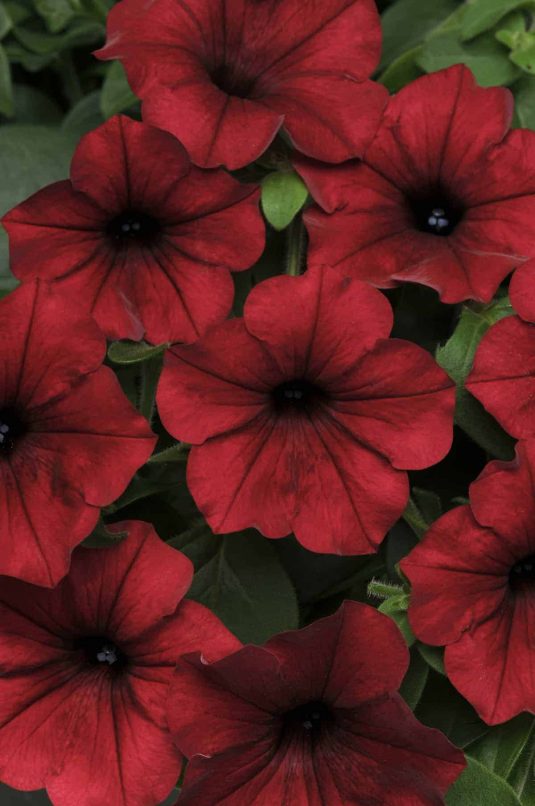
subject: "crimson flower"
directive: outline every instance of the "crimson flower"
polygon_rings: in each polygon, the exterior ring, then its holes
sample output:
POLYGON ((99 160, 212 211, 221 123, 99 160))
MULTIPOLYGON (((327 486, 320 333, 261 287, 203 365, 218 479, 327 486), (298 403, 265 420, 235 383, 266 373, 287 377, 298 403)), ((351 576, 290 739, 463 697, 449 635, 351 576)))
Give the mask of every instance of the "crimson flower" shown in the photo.
POLYGON ((13 272, 22 281, 36 277, 52 280, 71 295, 76 306, 91 312, 108 339, 145 337, 149 342, 193 341, 211 325, 225 319, 233 303, 233 283, 229 271, 245 270, 257 260, 264 247, 265 229, 258 207, 259 192, 253 185, 242 185, 223 171, 203 171, 192 166, 183 147, 171 135, 122 116, 116 116, 84 137, 76 150, 71 167, 71 179, 50 185, 8 213, 2 221, 10 237, 10 253, 13 272))
POLYGON ((274 636, 264 647, 248 646, 212 664, 195 654, 180 658, 169 696, 169 727, 179 748, 190 760, 179 805, 206 806, 223 803, 229 806, 280 804, 383 804, 387 806, 427 806, 444 803, 441 796, 464 768, 464 756, 441 733, 420 724, 397 692, 408 665, 408 651, 395 623, 370 606, 346 601, 336 614, 320 620, 302 630, 274 636))
POLYGON ((233 319, 215 327, 193 345, 171 347, 166 356, 157 394, 158 409, 165 428, 177 438, 193 444, 187 467, 188 488, 215 532, 234 532, 253 525, 269 537, 281 537, 293 531, 300 542, 312 551, 351 554, 372 553, 406 506, 408 494, 406 469, 424 468, 442 459, 452 445, 453 383, 425 350, 409 342, 387 338, 392 326, 392 311, 386 298, 375 289, 329 269, 316 268, 299 277, 277 276, 257 285, 248 298, 243 319, 233 319))
POLYGON ((459 507, 447 513, 432 526, 422 542, 400 564, 412 585, 408 619, 417 637, 428 644, 445 645, 445 667, 451 682, 474 707, 487 724, 496 724, 509 720, 521 711, 535 712, 535 658, 533 650, 535 609, 535 441, 518 444, 516 461, 509 463, 491 461, 470 488, 470 506, 459 507))
POLYGON ((108 15, 108 44, 95 55, 105 59, 121 59, 133 89, 143 100, 144 120, 171 132, 183 142, 195 163, 208 168, 223 164, 233 170, 254 161, 268 147, 281 127, 301 152, 332 163, 360 155, 373 137, 388 95, 385 88, 367 79, 378 63, 381 42, 380 23, 374 0, 263 0, 259 2, 236 0, 222 4, 205 0, 150 0, 122 0, 108 15))
POLYGON ((156 440, 146 420, 137 413, 125 397, 113 372, 101 366, 105 353, 105 339, 89 317, 79 315, 72 303, 37 280, 20 287, 0 302, 0 368, 2 380, 0 391, 0 573, 41 585, 54 586, 68 571, 71 550, 92 531, 99 517, 99 508, 112 502, 122 493, 136 471, 150 456, 156 440))
POLYGON ((477 349, 472 370, 466 382, 466 387, 498 421, 506 431, 516 438, 528 438, 535 437, 535 325, 524 321, 515 315, 501 320, 491 327, 483 337, 477 349))
POLYGON ((535 132, 518 129, 508 133, 513 107, 511 92, 502 88, 483 89, 477 86, 470 71, 461 64, 417 79, 392 97, 376 137, 362 161, 333 168, 296 160, 296 165, 320 207, 311 208, 305 216, 311 242, 310 261, 338 265, 378 287, 391 287, 400 281, 418 282, 436 289, 444 302, 452 303, 467 299, 490 300, 503 278, 529 256, 535 256, 535 175, 532 169, 535 158, 535 132))
POLYGON ((179 778, 182 761, 167 730, 166 699, 178 655, 200 649, 214 661, 241 645, 209 610, 191 601, 182 601, 192 581, 191 561, 159 540, 151 526, 140 522, 127 522, 111 528, 128 531, 128 537, 109 549, 76 549, 69 575, 53 590, 39 589, 18 580, 2 578, 0 590, 0 779, 14 787, 25 790, 45 787, 55 806, 94 806, 107 803, 116 806, 149 806, 163 801, 179 778))

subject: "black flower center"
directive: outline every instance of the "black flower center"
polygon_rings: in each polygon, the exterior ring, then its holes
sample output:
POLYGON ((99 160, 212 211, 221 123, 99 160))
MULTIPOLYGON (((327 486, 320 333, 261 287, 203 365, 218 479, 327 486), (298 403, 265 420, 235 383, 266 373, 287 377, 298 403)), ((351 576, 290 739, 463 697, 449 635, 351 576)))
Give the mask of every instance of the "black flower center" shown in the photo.
POLYGON ((221 90, 228 95, 240 98, 246 98, 250 96, 256 79, 249 77, 242 71, 238 70, 235 66, 227 63, 223 63, 217 65, 209 71, 212 82, 221 90))
POLYGON ((92 667, 100 667, 114 673, 122 672, 128 664, 128 659, 114 641, 102 636, 85 636, 74 640, 74 649, 82 653, 87 664, 92 667))
POLYGON ((107 226, 107 233, 109 237, 120 245, 136 242, 145 244, 153 242, 159 233, 161 229, 160 223, 153 217, 142 212, 131 210, 123 213, 113 219, 107 226))
POLYGON ((430 234, 441 236, 450 236, 463 217, 464 212, 461 204, 442 189, 439 188, 421 196, 412 197, 409 202, 416 226, 420 231, 430 234))
POLYGON ((510 572, 509 577, 510 584, 513 590, 523 587, 533 585, 535 589, 535 554, 532 554, 515 563, 510 572))
POLYGON ((283 729, 284 735, 293 738, 308 737, 312 740, 316 740, 327 731, 334 721, 334 714, 330 707, 325 703, 321 701, 314 701, 301 705, 283 715, 283 729))
POLYGON ((27 432, 27 428, 22 418, 16 410, 12 407, 0 409, 0 456, 6 456, 13 452, 19 439, 27 432))
POLYGON ((319 387, 305 379, 295 379, 281 384, 274 389, 272 393, 274 406, 276 411, 284 413, 295 412, 308 412, 314 408, 320 401, 326 397, 324 391, 319 387))

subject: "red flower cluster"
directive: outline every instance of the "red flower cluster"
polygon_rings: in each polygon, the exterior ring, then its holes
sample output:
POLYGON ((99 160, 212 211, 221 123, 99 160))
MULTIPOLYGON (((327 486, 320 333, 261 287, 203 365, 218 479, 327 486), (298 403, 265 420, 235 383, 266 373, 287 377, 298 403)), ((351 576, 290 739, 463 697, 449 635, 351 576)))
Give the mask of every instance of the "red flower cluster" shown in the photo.
POLYGON ((416 635, 429 644, 446 645, 445 658, 446 672, 455 686, 474 706, 487 723, 494 724, 510 719, 521 711, 535 712, 535 662, 533 650, 535 555, 535 442, 518 445, 516 461, 511 463, 491 462, 470 488, 470 506, 463 506, 450 511, 434 524, 422 542, 400 564, 412 586, 409 620, 416 635))
POLYGON ((393 316, 388 302, 376 289, 327 269, 309 269, 302 278, 278 277, 266 281, 249 293, 243 319, 234 319, 214 328, 193 345, 173 347, 167 354, 156 400, 162 421, 171 435, 194 444, 188 463, 188 487, 215 532, 233 532, 254 525, 268 537, 281 537, 293 531, 302 544, 314 551, 356 555, 374 551, 406 506, 409 495, 406 469, 424 468, 442 459, 451 446, 454 393, 453 383, 424 350, 411 343, 389 338, 393 316))
POLYGON ((187 757, 193 757, 188 767, 183 793, 178 803, 186 806, 294 804, 351 804, 380 803, 386 806, 407 806, 442 803, 441 796, 464 768, 464 756, 439 733, 419 724, 397 691, 408 664, 408 649, 393 622, 369 606, 347 601, 335 615, 320 620, 302 630, 273 637, 264 647, 248 646, 212 664, 197 655, 184 656, 178 665, 169 700, 169 724, 177 745, 187 757))
POLYGON ((124 0, 111 10, 103 59, 119 58, 143 104, 143 122, 117 115, 80 140, 68 179, 44 188, 5 215, 13 272, 24 284, 0 303, 0 779, 23 790, 44 787, 58 806, 154 806, 169 794, 189 760, 179 804, 245 806, 378 804, 408 806, 437 804, 464 767, 463 755, 439 733, 418 723, 398 693, 410 656, 395 623, 368 605, 346 602, 335 614, 257 646, 243 646, 208 609, 185 598, 194 573, 190 561, 159 539, 149 524, 132 521, 109 526, 110 549, 81 546, 153 451, 157 437, 127 399, 105 359, 106 339, 142 340, 168 347, 156 395, 159 418, 154 428, 190 445, 186 483, 200 511, 217 534, 255 527, 270 539, 291 534, 310 551, 348 555, 374 553, 409 501, 408 471, 427 468, 445 457, 452 444, 455 385, 424 348, 391 336, 394 312, 379 288, 415 281, 437 289, 443 302, 489 301, 512 269, 511 300, 519 315, 496 323, 482 340, 466 387, 520 443, 514 464, 491 463, 471 487, 471 503, 445 514, 400 565, 412 585, 409 616, 415 635, 430 644, 445 645, 446 672, 490 725, 535 707, 532 621, 535 617, 535 227, 535 133, 510 129, 512 105, 508 90, 480 88, 462 65, 417 79, 387 102, 387 90, 369 79, 381 50, 379 19, 374 0, 124 0), (263 254, 267 234, 259 208, 260 190, 228 173, 261 157, 278 135, 294 148, 294 163, 316 201, 304 214, 309 237, 309 266, 303 276, 276 276, 258 284, 246 298, 243 316, 228 319, 235 295, 232 274, 252 267, 263 254))

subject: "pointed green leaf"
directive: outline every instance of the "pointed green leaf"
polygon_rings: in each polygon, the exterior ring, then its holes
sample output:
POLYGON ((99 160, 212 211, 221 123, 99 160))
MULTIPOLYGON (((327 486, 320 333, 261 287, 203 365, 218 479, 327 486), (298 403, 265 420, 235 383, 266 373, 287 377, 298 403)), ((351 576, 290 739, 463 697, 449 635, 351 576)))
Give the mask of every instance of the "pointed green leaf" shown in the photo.
POLYGON ((102 88, 100 100, 100 107, 103 117, 106 119, 131 107, 137 103, 138 99, 132 91, 128 83, 125 71, 122 65, 119 61, 114 61, 109 67, 102 88))
POLYGON ((277 230, 285 229, 289 225, 305 203, 308 196, 308 191, 302 179, 294 172, 277 172, 268 175, 262 182, 261 195, 262 209, 269 223, 277 230))
POLYGON ((462 21, 462 36, 463 40, 469 40, 492 28, 505 16, 516 9, 530 5, 526 0, 473 0, 466 4, 466 9, 462 21))
POLYGON ((168 348, 169 344, 150 345, 145 342, 126 341, 120 341, 112 342, 108 349, 108 356, 109 360, 116 364, 123 365, 133 364, 150 360, 150 359, 160 355, 168 348))
POLYGON ((521 802, 509 784, 473 758, 467 757, 467 768, 448 791, 445 800, 447 806, 522 806, 521 802))

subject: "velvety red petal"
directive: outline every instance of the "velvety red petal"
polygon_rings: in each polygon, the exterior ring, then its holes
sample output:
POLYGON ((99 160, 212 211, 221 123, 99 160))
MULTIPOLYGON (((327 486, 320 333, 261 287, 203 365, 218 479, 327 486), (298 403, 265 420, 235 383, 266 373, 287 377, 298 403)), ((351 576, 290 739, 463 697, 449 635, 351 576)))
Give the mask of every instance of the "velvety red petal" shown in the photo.
POLYGON ((303 629, 284 633, 269 640, 265 647, 278 658, 283 670, 284 687, 299 693, 303 700, 308 696, 312 699, 322 696, 335 708, 354 708, 396 690, 402 682, 409 660, 407 648, 399 630, 372 606, 346 600, 333 615, 318 620, 303 629), (366 652, 361 651, 361 646, 366 646, 366 652), (388 657, 384 656, 388 646, 388 657))
POLYGON ((124 394, 114 373, 108 367, 103 367, 85 378, 65 396, 52 401, 33 415, 31 440, 39 452, 48 452, 50 462, 55 473, 61 476, 64 483, 82 492, 86 502, 95 506, 103 506, 112 502, 123 492, 137 469, 143 465, 152 453, 156 439, 147 422, 133 407, 124 394))
POLYGON ((250 335, 241 319, 235 319, 224 323, 193 345, 183 346, 176 345, 166 353, 163 371, 158 385, 157 400, 158 410, 165 428, 178 439, 199 444, 209 437, 240 427, 255 420, 268 404, 271 389, 283 380, 283 374, 271 356, 258 340, 250 335), (203 416, 198 416, 202 408, 203 416))
POLYGON ((406 469, 421 469, 440 461, 450 449, 453 436, 453 414, 455 403, 455 391, 453 383, 427 352, 415 345, 399 340, 380 340, 373 349, 362 358, 352 372, 343 375, 329 387, 333 398, 328 405, 335 419, 357 439, 387 457, 395 467, 406 469))
POLYGON ((464 177, 485 151, 503 139, 510 125, 513 111, 513 100, 510 91, 500 87, 484 88, 478 86, 471 71, 463 65, 455 66, 424 76, 409 84, 391 98, 377 136, 366 154, 366 163, 381 170, 386 169, 386 174, 395 185, 412 188, 416 182, 426 187, 434 180, 441 180, 449 184, 456 177, 464 177), (441 97, 441 104, 437 107, 436 100, 441 97))
POLYGON ((535 712, 535 664, 533 654, 534 640, 535 600, 529 591, 512 594, 497 612, 494 617, 473 626, 471 630, 463 635, 458 642, 446 648, 445 659, 446 671, 452 683, 476 709, 483 720, 492 725, 507 721, 523 711, 535 712))
POLYGON ((284 113, 284 127, 295 147, 302 153, 330 163, 339 163, 351 158, 362 155, 375 134, 388 96, 384 88, 372 81, 357 82, 347 75, 342 75, 340 71, 322 71, 315 67, 308 70, 304 66, 293 74, 288 70, 288 78, 277 79, 269 94, 262 102, 272 109, 284 113), (363 109, 367 110, 365 115, 358 113, 363 109))
POLYGON ((66 180, 47 186, 7 213, 1 220, 9 235, 11 269, 22 282, 39 277, 49 280, 55 279, 63 275, 80 272, 107 251, 103 233, 108 215, 85 195, 74 190, 70 181, 66 180))
POLYGON ((374 789, 378 801, 385 804, 411 806, 443 803, 442 796, 465 768, 464 754, 451 744, 439 731, 426 727, 419 722, 399 695, 395 694, 385 701, 370 703, 349 714, 342 723, 343 727, 335 736, 338 752, 334 752, 328 757, 318 757, 321 766, 317 773, 329 765, 334 779, 341 791, 356 798, 357 803, 361 793, 371 794, 374 789), (351 766, 351 775, 347 773, 346 758, 351 766))
POLYGON ((511 303, 517 313, 525 320, 529 322, 535 322, 535 260, 530 260, 524 265, 517 269, 513 275, 509 287, 509 292, 511 303))
POLYGON ((208 168, 224 165, 230 170, 235 170, 252 162, 266 150, 275 137, 283 122, 283 115, 255 101, 227 95, 221 91, 207 77, 196 80, 185 80, 182 87, 179 82, 174 88, 159 87, 157 93, 148 96, 143 105, 143 114, 146 121, 169 131, 185 145, 192 160, 197 165, 208 168))
POLYGON ((36 584, 52 587, 67 573, 72 549, 91 533, 99 519, 99 509, 86 503, 81 491, 69 484, 64 474, 58 474, 54 461, 55 453, 41 450, 39 446, 30 444, 28 452, 21 450, 19 459, 0 463, 0 574, 17 577, 36 584))
POLYGON ((299 541, 313 551, 343 554, 357 554, 373 552, 406 506, 408 494, 406 474, 396 470, 381 456, 363 447, 329 418, 277 420, 264 416, 230 435, 222 435, 191 451, 188 463, 188 485, 200 509, 215 532, 233 532, 253 525, 268 537, 281 537, 293 530, 299 541))
POLYGON ((519 317, 507 317, 491 327, 484 336, 477 349, 472 370, 466 383, 466 387, 513 437, 528 438, 535 435, 535 325, 524 322, 519 317))
POLYGON ((516 445, 516 459, 511 462, 492 461, 487 464, 480 475, 470 486, 470 504, 475 518, 481 525, 492 529, 508 542, 517 560, 535 553, 535 535, 533 531, 535 520, 535 488, 534 479, 535 457, 535 441, 529 440, 520 442, 516 445))
POLYGON ((141 211, 155 211, 165 205, 166 196, 189 170, 190 163, 184 147, 167 133, 122 115, 116 115, 83 137, 76 150, 71 167, 71 180, 75 189, 82 192, 97 205, 111 214, 133 209, 141 211))
POLYGON ((390 304, 379 292, 332 269, 317 267, 296 278, 285 276, 274 277, 256 286, 248 296, 244 312, 245 323, 249 332, 268 345, 279 365, 283 367, 288 379, 306 377, 326 385, 332 383, 374 345, 377 339, 387 337, 392 327, 393 317, 390 304))
POLYGON ((0 360, 3 365, 2 402, 17 401, 28 412, 67 392, 82 376, 95 370, 102 362, 105 352, 105 339, 93 321, 88 317, 82 316, 65 296, 57 293, 50 286, 37 281, 23 285, 0 302, 0 360))
POLYGON ((449 644, 456 640, 466 631, 490 617, 501 607, 507 592, 509 571, 517 559, 514 547, 509 545, 502 537, 491 530, 480 526, 473 517, 469 506, 463 506, 450 511, 433 524, 422 541, 401 562, 401 569, 411 582, 411 595, 409 611, 409 620, 415 634, 424 642, 435 645, 449 644))

